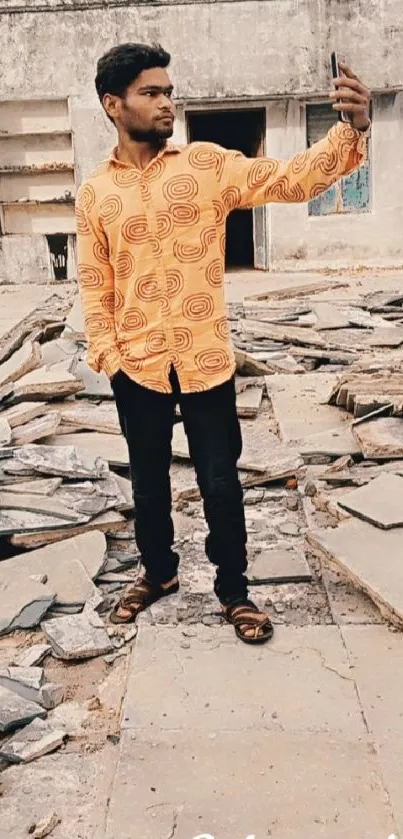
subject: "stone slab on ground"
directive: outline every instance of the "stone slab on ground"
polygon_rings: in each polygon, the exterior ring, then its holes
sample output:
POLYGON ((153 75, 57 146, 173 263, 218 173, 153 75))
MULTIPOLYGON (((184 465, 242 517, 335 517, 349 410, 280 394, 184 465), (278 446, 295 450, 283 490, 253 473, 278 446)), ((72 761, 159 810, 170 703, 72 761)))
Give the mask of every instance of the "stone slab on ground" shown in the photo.
POLYGON ((312 575, 308 564, 303 553, 295 550, 290 550, 274 548, 264 551, 253 558, 250 562, 248 568, 248 579, 251 584, 266 583, 307 582, 311 581, 312 575))
POLYGON ((45 718, 47 714, 46 710, 36 703, 23 698, 13 691, 0 686, 0 733, 7 733, 23 725, 27 724, 37 717, 45 718))
POLYGON ((151 731, 174 729, 178 731, 192 729, 208 734, 223 727, 234 732, 250 730, 278 730, 338 733, 358 738, 366 733, 356 701, 355 686, 338 628, 331 626, 276 629, 273 641, 255 649, 239 643, 231 627, 199 627, 196 637, 183 647, 184 638, 181 627, 144 626, 140 619, 138 636, 132 655, 131 668, 123 711, 123 728, 151 731), (154 702, 156 672, 164 690, 154 702))
POLYGON ((387 626, 343 626, 341 630, 368 728, 378 743, 384 738, 393 735, 402 745, 403 729, 402 682, 403 678, 403 637, 401 633, 391 632, 387 626))
POLYGON ((354 426, 353 433, 360 447, 365 458, 383 459, 398 458, 403 457, 403 419, 392 417, 381 418, 354 426))
POLYGON ((55 434, 60 424, 60 415, 58 411, 50 411, 42 416, 40 416, 25 424, 14 429, 12 435, 12 445, 26 445, 46 438, 55 434))
POLYGON ((308 373, 303 376, 273 375, 265 378, 268 395, 271 401, 281 437, 284 441, 299 441, 311 435, 344 427, 344 413, 340 409, 327 404, 328 398, 338 379, 336 375, 308 373))
POLYGON ((6 446, 10 444, 12 435, 11 428, 7 420, 0 417, 0 446, 6 446))
POLYGON ((4 385, 17 380, 26 374, 38 367, 41 361, 41 351, 39 346, 36 342, 26 341, 9 359, 0 365, 0 387, 4 385))
POLYGON ((352 491, 337 500, 339 505, 354 515, 383 529, 388 529, 403 526, 403 477, 392 474, 382 474, 366 485, 352 491))
MULTIPOLYGON (((74 446, 81 457, 86 459, 101 460, 98 454, 102 453, 102 459, 107 460, 112 466, 129 467, 129 456, 126 442, 122 434, 112 434, 95 432, 83 432, 70 434, 56 435, 47 439, 47 443, 52 446, 74 446)), ((99 475, 96 477, 101 477, 104 475, 99 475)))
POLYGON ((63 521, 80 523, 85 521, 85 516, 79 514, 74 509, 70 508, 59 501, 55 498, 36 494, 7 493, 6 491, 0 489, 0 509, 5 510, 17 510, 31 512, 54 517, 61 519, 61 524, 63 521))
POLYGON ((76 479, 84 478, 95 479, 107 477, 109 472, 106 460, 100 456, 100 452, 106 449, 96 448, 89 451, 78 447, 78 441, 75 437, 70 443, 65 435, 55 446, 48 441, 46 445, 30 445, 24 446, 16 452, 15 457, 19 464, 40 474, 76 479))
POLYGON ((361 450, 353 434, 350 426, 345 422, 343 426, 330 429, 312 434, 309 434, 299 441, 293 443, 300 453, 306 460, 310 456, 322 455, 337 458, 345 456, 352 456, 361 455, 361 450))
POLYGON ((91 533, 86 533, 27 553, 19 554, 2 562, 2 580, 11 585, 16 584, 19 580, 42 575, 46 575, 48 587, 56 594, 55 604, 73 607, 82 607, 88 598, 97 591, 92 581, 99 574, 103 567, 106 559, 106 540, 103 534, 96 531, 91 533))
POLYGON ((19 629, 25 629, 37 626, 56 599, 56 594, 48 584, 39 583, 36 579, 25 578, 24 585, 21 585, 21 578, 19 574, 5 579, 3 568, 0 580, 0 635, 19 629))
POLYGON ((101 373, 97 373, 92 370, 85 361, 81 361, 76 365, 75 372, 75 376, 84 384, 84 389, 81 393, 82 398, 102 398, 113 399, 113 392, 107 375, 102 371, 101 373))
POLYGON ((65 734, 63 730, 54 729, 47 720, 42 720, 37 718, 15 734, 11 738, 0 750, 0 756, 10 763, 27 763, 59 748, 63 743, 65 738, 65 734))
POLYGON ((113 533, 121 531, 126 531, 130 528, 130 524, 120 513, 113 511, 109 511, 96 517, 87 524, 81 525, 69 525, 60 529, 41 529, 36 532, 28 532, 16 534, 10 537, 9 541, 15 546, 27 548, 29 549, 59 542, 88 532, 99 531, 106 533, 113 533))
POLYGON ((44 672, 42 667, 30 667, 12 666, 5 669, 0 670, 0 687, 6 688, 13 691, 26 700, 40 704, 39 699, 39 693, 44 681, 44 672))
POLYGON ((40 665, 45 658, 51 651, 51 646, 48 644, 34 644, 34 645, 20 652, 13 662, 16 666, 25 667, 34 667, 40 665))
POLYGON ((196 836, 200 839, 236 839, 272 837, 276 839, 372 839, 379 836, 385 839, 396 830, 373 745, 364 738, 360 741, 322 733, 269 731, 216 732, 182 731, 170 733, 150 730, 138 733, 127 731, 122 734, 119 764, 112 791, 107 818, 105 839, 129 839, 136 824, 136 834, 145 839, 191 839, 196 836))
POLYGON ((77 430, 96 431, 100 433, 117 434, 121 435, 121 430, 116 406, 114 402, 105 402, 98 405, 80 399, 79 403, 76 399, 74 402, 66 403, 60 407, 61 418, 64 425, 68 429, 70 433, 77 430))
POLYGON ((33 824, 39 824, 43 818, 54 811, 58 812, 61 822, 49 839, 103 839, 104 833, 103 825, 111 781, 118 750, 109 742, 103 748, 101 760, 99 749, 89 752, 62 750, 43 757, 39 760, 27 764, 11 765, 3 775, 0 834, 1 839, 28 839, 27 828, 33 824))
POLYGON ((384 531, 358 519, 351 518, 333 529, 311 531, 307 535, 308 542, 314 551, 339 570, 353 583, 367 593, 376 604, 384 616, 398 626, 403 628, 403 532, 400 528, 384 531))
POLYGON ((22 425, 36 418, 47 411, 47 404, 44 402, 21 402, 14 406, 6 409, 1 414, 2 418, 6 419, 12 429, 22 425))
POLYGON ((90 658, 113 651, 113 646, 106 631, 104 623, 96 612, 86 611, 77 615, 69 615, 43 622, 41 627, 52 646, 55 655, 65 660, 78 660, 90 658))
POLYGON ((54 368, 47 369, 43 367, 32 371, 24 376, 13 384, 13 400, 18 401, 23 401, 27 399, 32 399, 36 401, 40 401, 48 399, 63 398, 77 393, 83 389, 83 383, 70 373, 54 368))

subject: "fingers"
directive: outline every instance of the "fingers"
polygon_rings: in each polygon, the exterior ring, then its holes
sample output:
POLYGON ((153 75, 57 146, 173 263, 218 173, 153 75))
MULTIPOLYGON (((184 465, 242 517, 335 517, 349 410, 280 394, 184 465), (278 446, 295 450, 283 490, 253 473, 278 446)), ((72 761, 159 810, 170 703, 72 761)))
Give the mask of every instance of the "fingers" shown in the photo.
POLYGON ((353 89, 344 87, 330 93, 330 99, 337 101, 341 101, 340 100, 348 102, 350 101, 360 103, 364 106, 368 104, 369 98, 366 93, 353 89))
POLYGON ((347 78, 354 79, 358 79, 358 78, 347 64, 344 63, 344 61, 339 61, 339 67, 343 72, 343 73, 347 78))
POLYGON ((365 106, 361 103, 349 102, 337 102, 332 105, 333 110, 340 112, 347 113, 361 113, 365 110, 365 106))

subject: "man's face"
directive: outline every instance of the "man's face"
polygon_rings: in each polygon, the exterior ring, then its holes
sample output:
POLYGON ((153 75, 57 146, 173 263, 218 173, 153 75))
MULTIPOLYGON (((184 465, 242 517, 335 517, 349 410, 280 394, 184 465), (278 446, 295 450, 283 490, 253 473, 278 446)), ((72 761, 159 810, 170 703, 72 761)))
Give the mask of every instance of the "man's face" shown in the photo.
POLYGON ((124 98, 108 95, 104 98, 104 106, 108 113, 115 121, 117 127, 121 126, 132 140, 158 143, 172 136, 175 116, 175 108, 172 100, 173 86, 166 70, 161 68, 154 68, 142 72, 138 77, 127 89, 124 98))

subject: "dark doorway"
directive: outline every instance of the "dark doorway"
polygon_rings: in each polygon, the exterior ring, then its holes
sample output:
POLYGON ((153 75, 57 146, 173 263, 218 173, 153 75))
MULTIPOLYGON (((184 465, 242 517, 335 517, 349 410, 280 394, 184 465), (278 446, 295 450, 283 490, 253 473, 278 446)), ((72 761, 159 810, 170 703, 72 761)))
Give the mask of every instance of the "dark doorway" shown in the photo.
POLYGON ((67 234, 50 234, 46 236, 50 253, 51 262, 55 279, 60 281, 67 280, 68 247, 68 238, 67 234))
MULTIPOLYGON (((214 142, 225 148, 238 150, 248 157, 260 156, 263 152, 263 144, 265 133, 265 113, 264 109, 242 110, 223 111, 187 112, 188 134, 189 142, 200 141, 214 142)), ((253 268, 255 264, 255 254, 253 210, 241 210, 230 214, 227 223, 226 267, 231 268, 253 268)))

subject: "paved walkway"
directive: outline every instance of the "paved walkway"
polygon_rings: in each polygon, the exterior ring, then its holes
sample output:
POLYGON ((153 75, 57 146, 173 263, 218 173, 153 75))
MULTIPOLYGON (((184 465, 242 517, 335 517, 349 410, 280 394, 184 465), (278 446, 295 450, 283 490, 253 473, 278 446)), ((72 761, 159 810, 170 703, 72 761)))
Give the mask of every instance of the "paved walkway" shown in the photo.
POLYGON ((154 627, 142 621, 130 668, 124 705, 119 758, 107 813, 105 839, 188 839, 205 834, 221 839, 320 839, 384 839, 403 830, 403 703, 401 690, 403 675, 403 637, 382 626, 317 626, 304 628, 278 627, 273 643, 254 650, 235 641, 231 628, 154 627))

